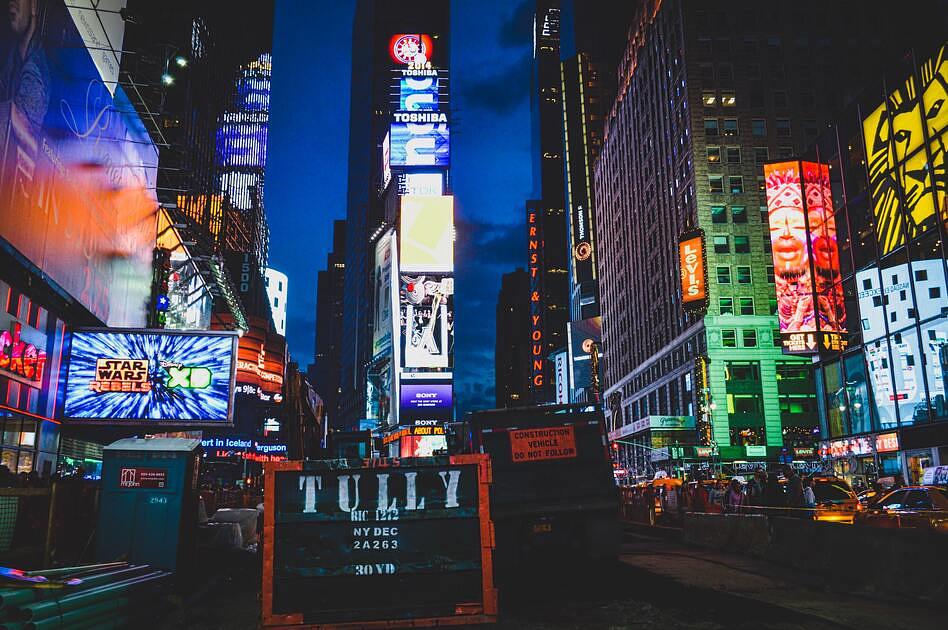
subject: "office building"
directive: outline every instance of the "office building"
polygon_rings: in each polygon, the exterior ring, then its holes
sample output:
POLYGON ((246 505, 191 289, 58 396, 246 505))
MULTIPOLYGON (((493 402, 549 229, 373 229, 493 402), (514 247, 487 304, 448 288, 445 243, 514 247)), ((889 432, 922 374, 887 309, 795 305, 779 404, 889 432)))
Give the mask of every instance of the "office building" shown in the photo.
MULTIPOLYGON (((606 119, 603 147, 594 180, 605 359, 604 389, 614 438, 632 438, 640 419, 662 416, 689 417, 698 434, 698 447, 676 461, 712 461, 736 471, 742 466, 810 453, 820 428, 809 358, 784 354, 778 324, 763 167, 768 162, 800 154, 881 60, 900 55, 921 27, 903 12, 871 12, 856 2, 772 4, 738 1, 708 4, 669 0, 642 2, 633 20, 619 72, 618 92, 606 119)), ((671 452, 658 445, 651 464, 671 465, 671 452)))
POLYGON ((530 379, 528 375, 530 370, 529 317, 529 275, 522 267, 512 272, 503 274, 501 287, 498 296, 496 310, 495 371, 495 403, 497 408, 524 406, 529 403, 530 379))
POLYGON ((333 222, 333 249, 327 256, 325 271, 318 271, 316 305, 316 321, 314 361, 310 369, 310 380, 324 403, 330 426, 336 428, 337 401, 340 387, 340 366, 341 340, 343 333, 343 313, 345 282, 345 269, 346 223, 340 219, 333 222))

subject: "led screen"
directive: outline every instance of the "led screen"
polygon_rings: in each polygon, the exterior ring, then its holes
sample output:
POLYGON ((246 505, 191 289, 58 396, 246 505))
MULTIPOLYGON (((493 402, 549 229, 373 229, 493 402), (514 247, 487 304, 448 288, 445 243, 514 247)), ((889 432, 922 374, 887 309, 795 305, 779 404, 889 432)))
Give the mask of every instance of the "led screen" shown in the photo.
POLYGON ((452 277, 421 275, 416 276, 400 274, 401 355, 404 368, 434 368, 451 367, 453 352, 453 304, 454 282, 452 277))
POLYGON ((706 277, 706 265, 704 257, 704 233, 700 230, 682 235, 679 244, 679 255, 682 301, 684 309, 702 309, 706 304, 707 300, 706 277))
POLYGON ((823 333, 846 333, 846 314, 841 281, 840 263, 836 223, 831 190, 828 164, 802 162, 803 181, 814 278, 815 302, 818 329, 823 333))
POLYGON ((453 270, 453 244, 454 236, 453 213, 453 196, 402 196, 401 201, 400 250, 400 270, 410 272, 449 272, 453 270))
POLYGON ((389 53, 391 58, 395 63, 404 65, 413 64, 423 65, 427 61, 431 60, 433 52, 433 42, 431 36, 424 34, 395 34, 390 38, 389 53))
POLYGON ((218 130, 217 139, 217 147, 220 157, 220 163, 227 167, 249 167, 264 168, 266 161, 267 139, 267 124, 259 122, 236 122, 223 124, 218 130))
POLYGON ((845 347, 846 315, 841 284, 839 254, 828 167, 824 164, 794 161, 764 165, 766 190, 780 334, 785 350, 792 353, 813 353, 820 350, 841 350, 845 347))
POLYGON ((382 237, 376 245, 375 260, 375 311, 373 337, 373 357, 392 349, 392 313, 396 288, 392 280, 393 267, 392 262, 395 239, 394 233, 388 233, 382 237))
POLYGON ((400 443, 400 457, 430 457, 437 451, 443 451, 447 449, 446 435, 431 435, 429 436, 406 436, 401 438, 400 443))
POLYGON ((943 105, 948 98, 948 46, 942 46, 938 53, 919 68, 918 80, 912 75, 862 122, 877 239, 883 255, 938 224, 936 209, 945 206, 946 190, 943 177, 946 160, 945 128, 948 121, 948 107, 943 105), (926 148, 925 135, 929 140, 926 148))
POLYGON ((399 79, 399 109, 408 111, 419 110, 435 111, 439 109, 439 79, 435 73, 434 76, 412 77, 403 77, 399 79))
POLYGON ((437 382, 431 382, 403 381, 400 389, 400 421, 404 423, 419 420, 438 420, 447 421, 452 418, 452 385, 450 381, 441 380, 437 382))
POLYGON ((425 196, 439 196, 443 195, 443 177, 441 173, 405 173, 400 177, 399 188, 400 195, 425 196))
POLYGON ((63 418, 75 421, 98 421, 121 425, 132 422, 154 424, 229 424, 231 419, 237 335, 228 333, 177 333, 161 331, 80 331, 72 333, 68 361, 63 418))
POLYGON ((391 124, 390 132, 391 142, 391 166, 450 166, 450 141, 449 126, 447 122, 406 122, 398 121, 391 124))

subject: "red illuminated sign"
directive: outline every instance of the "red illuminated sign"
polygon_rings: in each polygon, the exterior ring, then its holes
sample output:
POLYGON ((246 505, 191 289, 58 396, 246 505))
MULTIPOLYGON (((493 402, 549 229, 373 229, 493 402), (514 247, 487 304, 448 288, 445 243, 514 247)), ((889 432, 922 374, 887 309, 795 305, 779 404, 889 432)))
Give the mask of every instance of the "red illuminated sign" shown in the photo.
POLYGON ((542 283, 543 242, 538 215, 538 209, 528 204, 527 211, 528 243, 528 262, 530 299, 529 303, 530 325, 529 323, 531 356, 531 386, 535 393, 541 390, 545 384, 545 359, 543 323, 544 313, 544 305, 542 283))
POLYGON ((8 330, 0 331, 0 368, 14 375, 27 380, 29 384, 36 385, 42 381, 43 373, 47 357, 45 351, 37 348, 34 344, 21 339, 22 325, 17 322, 13 322, 8 330))
POLYGON ((682 298, 682 304, 685 309, 702 309, 706 304, 707 300, 706 277, 706 266, 704 252, 704 236, 703 231, 697 230, 683 234, 679 242, 679 256, 682 298))
POLYGON ((391 59, 396 63, 404 65, 422 65, 431 60, 433 49, 432 37, 425 34, 396 34, 391 37, 389 49, 391 59))

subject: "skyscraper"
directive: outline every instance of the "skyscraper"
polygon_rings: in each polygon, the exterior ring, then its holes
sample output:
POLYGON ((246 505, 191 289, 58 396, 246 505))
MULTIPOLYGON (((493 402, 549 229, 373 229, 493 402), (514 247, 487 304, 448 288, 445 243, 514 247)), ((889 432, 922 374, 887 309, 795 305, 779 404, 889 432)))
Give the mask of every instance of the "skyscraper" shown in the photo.
POLYGON ((316 325, 314 361, 310 371, 311 382, 324 402, 330 425, 336 428, 337 405, 340 383, 340 366, 341 340, 343 332, 343 313, 345 282, 345 266, 346 226, 345 221, 338 220, 333 222, 333 250, 327 255, 325 271, 318 271, 316 305, 316 325))
POLYGON ((527 201, 528 257, 528 272, 531 276, 531 310, 535 329, 531 329, 532 343, 531 393, 535 403, 550 402, 553 395, 553 372, 550 354, 566 345, 566 324, 569 318, 569 291, 566 219, 564 213, 563 119, 560 68, 560 10, 558 0, 537 0, 534 18, 534 65, 532 103, 534 122, 534 143, 538 150, 539 199, 527 201))
POLYGON ((802 153, 842 102, 879 61, 900 52, 918 28, 904 12, 878 13, 861 10, 856 2, 774 4, 733 1, 709 5, 678 0, 652 0, 639 5, 620 67, 617 97, 606 120, 602 155, 595 169, 598 254, 603 311, 607 411, 616 437, 633 437, 640 418, 671 415, 685 417, 684 425, 695 426, 703 458, 714 456, 719 462, 776 460, 792 447, 811 447, 819 424, 809 359, 782 354, 778 329, 763 164, 802 153), (858 64, 852 64, 854 45, 859 49, 858 64))
MULTIPOLYGON (((394 109, 391 104, 392 70, 397 55, 407 54, 413 43, 419 43, 423 33, 439 68, 448 68, 450 59, 448 3, 432 0, 412 0, 401 2, 386 0, 360 0, 356 7, 353 30, 353 75, 351 85, 346 238, 344 327, 342 331, 340 369, 339 423, 352 427, 368 416, 367 379, 374 352, 375 260, 377 241, 393 227, 398 215, 399 187, 406 183, 396 181, 389 187, 391 172, 383 172, 383 147, 394 109), (413 36, 398 40, 399 35, 413 36)), ((442 180, 442 190, 449 189, 450 181, 442 180)))
POLYGON ((495 403, 497 408, 514 407, 529 404, 530 379, 528 375, 530 370, 529 317, 529 275, 522 267, 503 275, 501 288, 498 294, 496 309, 495 374, 495 403))

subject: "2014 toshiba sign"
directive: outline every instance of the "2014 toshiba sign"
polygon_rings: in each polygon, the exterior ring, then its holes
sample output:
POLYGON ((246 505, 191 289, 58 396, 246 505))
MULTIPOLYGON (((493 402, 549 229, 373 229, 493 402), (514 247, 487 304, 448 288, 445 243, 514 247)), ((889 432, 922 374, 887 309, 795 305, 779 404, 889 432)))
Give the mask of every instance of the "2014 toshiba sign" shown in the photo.
POLYGON ((704 251, 704 232, 699 229, 684 233, 679 240, 679 255, 682 296, 682 305, 685 310, 700 310, 706 308, 707 300, 706 265, 704 251))

